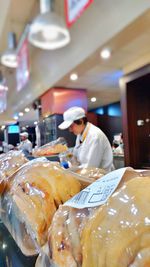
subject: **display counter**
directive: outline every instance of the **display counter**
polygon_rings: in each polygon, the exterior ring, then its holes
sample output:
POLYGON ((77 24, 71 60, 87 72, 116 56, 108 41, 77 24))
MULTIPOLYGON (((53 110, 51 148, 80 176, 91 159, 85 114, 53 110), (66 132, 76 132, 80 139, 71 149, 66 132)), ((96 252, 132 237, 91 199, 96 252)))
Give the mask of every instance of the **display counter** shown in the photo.
MULTIPOLYGON (((55 155, 51 156, 42 156, 48 159, 50 161, 60 161, 59 156, 55 155)), ((39 157, 29 156, 28 159, 31 160, 38 158, 41 158, 39 157)))
MULTIPOLYGON (((59 156, 55 155, 51 156, 43 156, 43 157, 48 159, 50 161, 60 161, 59 158, 59 156)), ((37 159, 35 158, 39 158, 41 157, 28 156, 28 160, 37 159)))
POLYGON ((33 267, 35 266, 35 262, 37 257, 27 257, 23 255, 18 247, 10 234, 2 222, 0 220, 0 266, 3 267, 33 267))

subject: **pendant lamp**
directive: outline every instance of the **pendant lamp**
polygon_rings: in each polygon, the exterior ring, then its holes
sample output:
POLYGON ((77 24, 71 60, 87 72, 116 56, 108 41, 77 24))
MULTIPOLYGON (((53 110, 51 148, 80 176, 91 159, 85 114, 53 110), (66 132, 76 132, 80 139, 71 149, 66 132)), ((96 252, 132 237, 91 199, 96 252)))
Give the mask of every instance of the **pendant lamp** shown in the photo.
POLYGON ((1 64, 7 67, 12 68, 17 68, 18 64, 16 50, 16 37, 15 33, 11 32, 9 32, 8 35, 8 50, 5 51, 1 56, 1 64))
POLYGON ((40 14, 35 18, 30 27, 29 32, 28 39, 31 44, 39 48, 48 50, 52 50, 60 48, 66 45, 70 42, 70 35, 68 30, 66 27, 65 23, 61 17, 57 15, 53 10, 52 12, 52 0, 40 0, 40 14))

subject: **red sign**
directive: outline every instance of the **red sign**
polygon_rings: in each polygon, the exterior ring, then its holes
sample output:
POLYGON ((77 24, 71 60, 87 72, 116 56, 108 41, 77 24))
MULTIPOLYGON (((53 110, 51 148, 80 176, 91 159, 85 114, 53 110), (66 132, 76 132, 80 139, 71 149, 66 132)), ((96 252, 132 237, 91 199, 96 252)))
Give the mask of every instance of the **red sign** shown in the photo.
POLYGON ((65 0, 66 17, 66 21, 69 28, 79 17, 80 17, 83 12, 93 1, 94 0, 65 0))
POLYGON ((28 48, 28 44, 27 37, 23 42, 22 46, 21 47, 18 52, 18 66, 16 72, 17 89, 17 91, 19 91, 23 89, 23 88, 27 83, 29 79, 29 57, 28 48))

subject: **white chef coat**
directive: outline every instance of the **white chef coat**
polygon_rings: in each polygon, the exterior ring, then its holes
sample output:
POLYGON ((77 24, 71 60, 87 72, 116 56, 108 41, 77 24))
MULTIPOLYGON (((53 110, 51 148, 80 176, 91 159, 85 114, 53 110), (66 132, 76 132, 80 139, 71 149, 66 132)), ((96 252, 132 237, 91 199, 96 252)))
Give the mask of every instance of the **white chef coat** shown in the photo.
POLYGON ((78 135, 77 137, 75 146, 73 152, 74 156, 76 156, 77 160, 78 160, 82 167, 97 167, 105 169, 106 171, 110 171, 112 170, 113 162, 113 156, 111 146, 106 136, 99 128, 88 122, 84 131, 82 135, 78 135))
POLYGON ((26 153, 27 152, 28 153, 32 153, 32 142, 31 144, 30 140, 27 139, 23 141, 19 144, 18 149, 21 150, 26 153))

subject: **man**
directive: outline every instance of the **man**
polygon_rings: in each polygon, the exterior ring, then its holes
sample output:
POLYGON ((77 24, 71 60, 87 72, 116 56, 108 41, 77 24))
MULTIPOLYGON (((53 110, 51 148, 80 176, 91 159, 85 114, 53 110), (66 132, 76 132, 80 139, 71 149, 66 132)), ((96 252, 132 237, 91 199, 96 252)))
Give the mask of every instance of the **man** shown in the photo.
POLYGON ((63 130, 69 128, 69 131, 73 133, 77 136, 76 141, 75 147, 74 148, 73 153, 76 157, 79 163, 82 167, 97 167, 105 169, 107 171, 111 171, 113 166, 113 156, 111 146, 105 134, 97 127, 87 121, 87 118, 84 110, 80 107, 72 107, 65 111, 63 116, 64 120, 58 127, 63 130))
POLYGON ((23 151, 26 156, 27 154, 27 156, 32 154, 32 144, 28 138, 28 134, 27 132, 24 132, 20 133, 21 142, 18 147, 18 149, 23 151))

